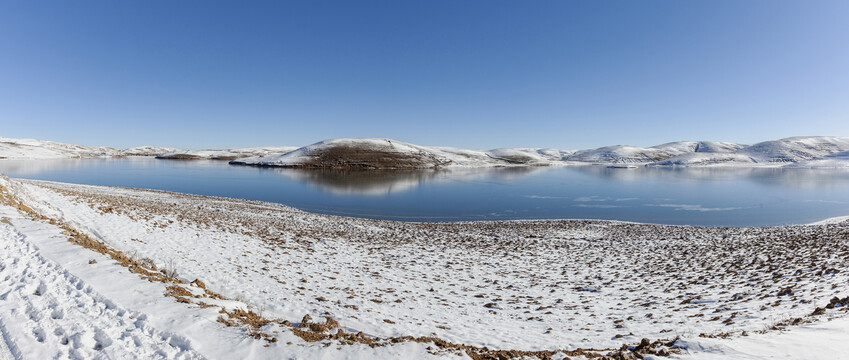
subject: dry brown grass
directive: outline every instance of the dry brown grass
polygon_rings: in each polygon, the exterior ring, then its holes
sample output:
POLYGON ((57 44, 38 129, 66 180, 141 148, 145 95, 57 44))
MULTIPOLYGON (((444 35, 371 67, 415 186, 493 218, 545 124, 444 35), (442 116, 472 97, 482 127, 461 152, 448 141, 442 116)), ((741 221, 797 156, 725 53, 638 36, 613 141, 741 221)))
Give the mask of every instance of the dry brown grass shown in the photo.
MULTIPOLYGON (((716 321, 734 322, 728 304, 769 298, 773 304, 799 302, 804 298, 795 299, 797 289, 786 290, 792 282, 807 278, 828 280, 837 271, 839 259, 849 255, 845 240, 849 234, 844 227, 827 227, 814 234, 802 227, 744 228, 703 228, 634 224, 611 224, 595 221, 561 221, 430 224, 397 224, 382 229, 379 237, 355 227, 342 230, 333 225, 334 216, 310 215, 320 221, 302 224, 300 228, 292 228, 290 215, 266 204, 247 201, 224 205, 214 218, 200 212, 186 211, 172 200, 176 198, 210 202, 211 198, 168 193, 165 201, 141 201, 130 196, 77 191, 70 187, 38 183, 64 195, 88 202, 99 212, 125 215, 152 222, 152 214, 176 215, 178 222, 238 233, 244 231, 276 248, 285 250, 302 243, 308 245, 315 238, 345 237, 353 242, 361 241, 372 251, 379 253, 396 246, 420 245, 425 240, 427 246, 466 248, 496 259, 506 253, 521 254, 524 248, 538 248, 541 243, 555 250, 564 249, 565 253, 592 254, 581 258, 563 260, 575 268, 593 268, 605 254, 627 254, 639 260, 637 273, 630 263, 621 263, 621 280, 635 292, 655 283, 681 295, 669 299, 673 311, 689 308, 703 309, 706 320, 717 312, 716 321), (765 286, 762 292, 725 291, 721 282, 709 288, 712 293, 726 294, 716 303, 696 302, 704 295, 697 290, 709 280, 729 278, 728 285, 751 282, 765 286), (633 244, 623 241, 561 241, 548 235, 566 229, 591 229, 602 226, 607 238, 636 239, 633 244), (670 236, 691 240, 685 253, 665 239, 670 236), (477 235, 502 232, 516 234, 508 238, 477 235), (280 240, 281 232, 295 233, 292 241, 280 240), (250 218, 239 217, 237 213, 255 214, 250 218), (645 250, 648 241, 653 245, 650 251, 645 250), (753 257, 749 254, 765 254, 767 257, 753 257), (639 283, 633 274, 642 273, 639 283), (809 268, 822 270, 797 272, 809 268), (784 277, 774 277, 779 272, 785 273, 784 277)), ((546 358, 557 352, 568 354, 583 351, 587 357, 623 358, 630 352, 619 349, 580 349, 569 351, 516 352, 511 350, 495 350, 452 343, 431 337, 396 337, 374 338, 359 334, 350 334, 323 323, 296 327, 286 320, 267 319, 259 313, 248 312, 222 315, 220 321, 226 325, 246 328, 247 335, 272 341, 274 337, 262 332, 270 323, 281 324, 306 341, 333 341, 381 346, 403 341, 432 342, 440 349, 462 351, 477 359, 504 358, 523 356, 546 358)), ((201 298, 225 298, 208 290, 201 280, 197 280, 190 285, 205 290, 204 296, 192 297, 174 289, 173 294, 201 307, 210 307, 201 298)), ((75 243, 108 253, 102 244, 69 231, 75 243)), ((780 327, 802 323, 794 318, 780 323, 780 327)), ((450 271, 475 264, 455 263, 450 271)), ((614 287, 619 279, 605 280, 605 286, 614 287)), ((633 306, 654 307, 658 303, 644 302, 633 306)), ((380 221, 356 220, 365 224, 384 224, 380 221)), ((731 336, 733 332, 720 332, 709 336, 731 336)), ((146 276, 143 265, 136 270, 141 276, 146 276)), ((510 304, 512 300, 506 297, 497 304, 510 304)), ((356 305, 344 306, 340 304, 340 308, 356 309, 356 305)), ((121 265, 134 266, 129 259, 121 265)), ((389 304, 392 299, 375 300, 389 304)), ((546 280, 543 276, 536 275, 535 280, 546 280)), ((532 304, 540 311, 544 308, 539 304, 532 304)), ((498 286, 498 280, 492 280, 491 285, 498 286)), ((660 352, 665 346, 651 350, 660 352)), ((812 315, 826 314, 824 310, 812 315)), ((190 286, 179 281, 180 286, 190 286)))

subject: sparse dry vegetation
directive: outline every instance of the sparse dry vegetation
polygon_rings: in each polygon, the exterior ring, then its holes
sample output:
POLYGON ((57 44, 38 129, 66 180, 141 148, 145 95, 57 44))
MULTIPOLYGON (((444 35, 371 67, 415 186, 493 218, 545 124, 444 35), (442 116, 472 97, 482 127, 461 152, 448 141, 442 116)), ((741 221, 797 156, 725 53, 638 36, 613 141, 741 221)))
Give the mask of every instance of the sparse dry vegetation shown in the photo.
MULTIPOLYGON (((273 342, 278 338, 266 330, 270 325, 283 326, 305 341, 332 341, 380 346, 405 341, 434 343, 438 349, 464 352, 476 360, 524 357, 550 358, 555 352, 616 360, 649 354, 663 356, 674 350, 670 342, 677 335, 692 335, 693 326, 709 330, 698 333, 706 337, 732 337, 758 328, 781 329, 847 309, 847 263, 849 256, 849 233, 846 225, 745 228, 710 228, 622 223, 584 220, 463 223, 399 223, 308 214, 279 205, 154 191, 92 191, 93 187, 35 182, 86 205, 104 216, 126 216, 157 229, 188 226, 259 240, 262 246, 248 250, 262 262, 260 267, 251 267, 237 256, 225 257, 220 265, 237 269, 236 279, 268 277, 276 284, 275 292, 320 310, 315 313, 336 314, 315 322, 307 316, 297 324, 263 315, 263 311, 220 309, 219 323, 246 328, 247 335, 273 342), (530 351, 495 350, 443 340, 452 334, 452 325, 433 314, 449 307, 459 307, 472 316, 513 328, 521 326, 550 335, 577 333, 614 339, 643 336, 665 339, 616 348, 530 351), (339 326, 347 318, 371 317, 387 326, 422 322, 421 312, 434 321, 426 329, 437 329, 443 336, 369 336, 345 333, 339 326), (353 264, 344 260, 353 250, 362 261, 353 264), (304 265, 327 269, 321 273, 300 271, 304 265), (577 316, 593 319, 590 323, 575 323, 577 316), (392 284, 410 284, 398 290, 392 284)), ((165 294, 179 301, 208 308, 214 299, 225 299, 198 279, 188 284, 166 269, 157 270, 149 261, 132 259, 53 219, 46 218, 6 195, 3 201, 65 229, 74 243, 108 255, 143 278, 168 284, 165 294)), ((144 247, 151 244, 135 239, 130 241, 144 247)), ((462 316, 455 321, 472 321, 462 316)))

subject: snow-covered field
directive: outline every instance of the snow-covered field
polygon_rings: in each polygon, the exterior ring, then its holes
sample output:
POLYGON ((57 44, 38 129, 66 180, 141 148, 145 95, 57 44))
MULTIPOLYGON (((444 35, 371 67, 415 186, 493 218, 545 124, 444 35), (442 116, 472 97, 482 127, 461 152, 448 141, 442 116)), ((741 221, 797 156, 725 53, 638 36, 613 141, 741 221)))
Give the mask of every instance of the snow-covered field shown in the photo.
POLYGON ((0 273, 0 331, 14 357, 29 353, 51 357, 272 358, 391 358, 519 356, 528 355, 578 358, 614 352, 624 344, 637 345, 644 339, 671 341, 680 337, 673 347, 644 346, 631 349, 643 353, 678 349, 680 358, 716 358, 742 354, 752 358, 797 354, 801 358, 833 358, 836 346, 827 339, 849 338, 847 319, 849 296, 849 224, 835 220, 826 224, 756 228, 707 228, 582 220, 441 223, 405 223, 311 214, 277 204, 144 190, 0 179, 0 237, 4 251, 0 273), (816 336, 823 349, 805 349, 803 339, 816 336))

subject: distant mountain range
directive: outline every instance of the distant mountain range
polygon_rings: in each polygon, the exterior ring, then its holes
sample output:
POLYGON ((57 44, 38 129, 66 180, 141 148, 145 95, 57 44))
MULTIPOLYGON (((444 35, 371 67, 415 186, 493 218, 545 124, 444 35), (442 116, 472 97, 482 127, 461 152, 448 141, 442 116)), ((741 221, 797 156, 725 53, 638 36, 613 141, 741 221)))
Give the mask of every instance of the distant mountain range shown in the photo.
POLYGON ((263 156, 288 152, 297 149, 297 147, 288 146, 240 148, 209 150, 185 150, 167 147, 145 146, 131 148, 122 150, 108 147, 94 147, 61 143, 50 141, 30 139, 13 139, 0 137, 0 159, 51 159, 74 158, 93 158, 139 156, 154 156, 165 159, 182 159, 193 160, 197 159, 230 160, 255 156, 263 156))
POLYGON ((749 145, 708 141, 684 141, 668 143, 647 148, 623 145, 609 146, 581 151, 527 148, 504 148, 485 151, 445 147, 421 146, 388 139, 377 138, 333 139, 320 142, 286 153, 234 160, 230 163, 264 166, 319 168, 407 168, 509 166, 523 165, 530 166, 594 164, 617 166, 768 166, 775 167, 791 165, 795 167, 849 167, 849 138, 835 137, 793 137, 749 145))
POLYGON ((849 168, 849 137, 808 136, 786 138, 749 145, 710 141, 678 141, 646 148, 626 145, 619 145, 583 150, 567 150, 532 148, 503 148, 488 150, 477 150, 440 146, 424 146, 383 138, 346 138, 326 140, 300 148, 288 146, 242 148, 214 150, 185 150, 147 146, 121 150, 107 147, 92 147, 39 140, 0 138, 0 159, 94 158, 98 157, 153 156, 163 159, 203 159, 230 160, 234 164, 285 167, 318 168, 407 169, 417 168, 579 165, 591 164, 621 167, 646 166, 740 166, 830 168, 849 168))

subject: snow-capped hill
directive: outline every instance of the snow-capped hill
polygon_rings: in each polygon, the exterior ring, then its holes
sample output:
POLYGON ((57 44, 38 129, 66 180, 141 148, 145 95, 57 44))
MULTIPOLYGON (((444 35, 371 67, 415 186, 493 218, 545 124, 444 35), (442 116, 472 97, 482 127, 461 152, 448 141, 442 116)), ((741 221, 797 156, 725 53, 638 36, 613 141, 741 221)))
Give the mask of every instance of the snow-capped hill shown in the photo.
POLYGON ((399 169, 432 168, 452 163, 451 158, 430 148, 393 140, 381 138, 340 138, 326 140, 306 146, 284 154, 240 159, 230 162, 236 164, 288 167, 311 168, 351 168, 374 169, 399 169))
POLYGON ((521 165, 544 166, 560 160, 561 153, 551 156, 537 149, 517 148, 502 148, 485 151, 450 147, 424 146, 383 138, 340 138, 326 140, 301 148, 285 154, 237 159, 230 162, 234 164, 286 167, 311 168, 349 168, 372 169, 414 169, 448 167, 488 167, 521 165))
POLYGON ((552 165, 561 160, 562 156, 557 149, 555 154, 550 154, 548 150, 529 148, 501 148, 489 150, 477 150, 452 147, 434 146, 427 146, 426 148, 431 150, 440 156, 450 159, 450 163, 443 165, 449 167, 496 167, 521 165, 540 166, 552 165))
POLYGON ((831 154, 821 158, 809 160, 801 161, 797 163, 787 165, 786 167, 799 168, 826 169, 845 169, 849 168, 849 150, 837 153, 831 154))
POLYGON ((0 137, 0 159, 45 159, 78 158, 110 157, 122 155, 120 150, 107 147, 93 147, 32 139, 13 139, 0 137))
POLYGON ((708 153, 729 153, 734 152, 745 147, 744 145, 734 143, 713 141, 677 141, 654 146, 651 148, 662 150, 674 155, 697 152, 708 153))
POLYGON ((711 141, 699 141, 696 147, 695 152, 711 153, 727 153, 734 152, 747 146, 748 145, 727 142, 711 141))
POLYGON ((512 164, 539 165, 549 165, 552 160, 560 160, 559 158, 553 159, 546 156, 538 152, 537 149, 526 149, 504 148, 500 148, 486 151, 486 153, 489 157, 512 164))
POLYGON ((184 151, 179 149, 167 147, 145 146, 142 146, 121 150, 122 156, 157 156, 168 153, 182 151, 184 151))
POLYGON ((612 164, 621 163, 647 163, 654 162, 666 159, 672 156, 669 152, 654 148, 644 148, 633 146, 621 145, 617 145, 588 150, 579 151, 567 157, 566 160, 579 162, 612 164))
POLYGON ((238 148, 215 150, 182 150, 164 153, 156 157, 162 159, 189 160, 231 160, 249 157, 255 157, 268 156, 276 154, 284 154, 297 149, 297 147, 287 146, 276 146, 272 147, 260 147, 238 148))
POLYGON ((750 156, 759 162, 770 163, 793 163, 806 160, 810 160, 823 157, 840 152, 849 151, 849 138, 841 137, 811 136, 813 137, 793 137, 772 141, 761 142, 741 149, 737 153, 750 156))
POLYGON ((476 150, 445 146, 427 146, 428 149, 451 160, 451 166, 477 167, 484 166, 484 167, 502 165, 507 163, 491 157, 485 150, 476 150))
POLYGON ((537 153, 549 159, 554 160, 563 161, 567 159, 571 155, 577 152, 577 150, 564 150, 549 148, 543 149, 536 149, 537 153))
POLYGON ((612 165, 647 164, 653 166, 743 166, 776 167, 783 166, 821 168, 849 168, 849 159, 839 153, 849 151, 849 137, 821 137, 794 137, 758 143, 750 146, 718 141, 681 141, 662 144, 647 148, 623 145, 610 146, 579 151, 535 148, 498 148, 490 150, 479 150, 440 146, 424 146, 383 138, 343 138, 326 140, 301 148, 286 146, 238 148, 215 150, 181 150, 163 147, 145 146, 121 150, 105 147, 93 147, 29 139, 10 139, 0 137, 0 159, 50 159, 137 156, 155 156, 160 159, 211 160, 230 160, 234 164, 311 168, 412 169, 419 168, 533 166, 592 164, 612 165))
POLYGON ((724 166, 751 165, 757 162, 749 156, 742 154, 722 152, 691 152, 677 155, 667 159, 648 164, 650 166, 724 166))
MULTIPOLYGON (((849 157, 842 154, 849 151, 849 138, 843 137, 792 137, 783 139, 763 142, 741 148, 732 152, 727 151, 738 145, 729 143, 700 142, 704 147, 719 151, 682 153, 670 158, 652 163, 651 166, 781 166, 813 168, 849 168, 849 157)), ((672 152, 692 146, 691 142, 680 142, 660 145, 656 148, 664 148, 672 152)))

